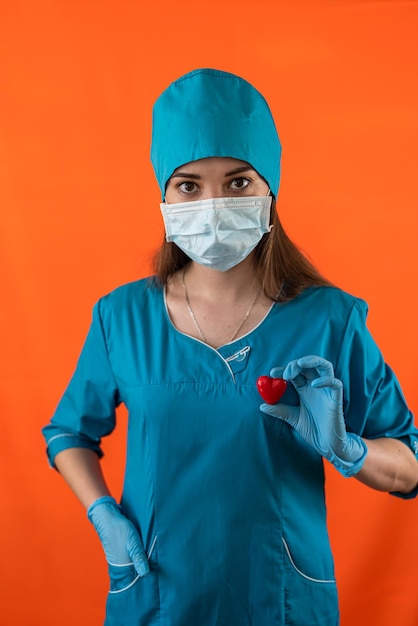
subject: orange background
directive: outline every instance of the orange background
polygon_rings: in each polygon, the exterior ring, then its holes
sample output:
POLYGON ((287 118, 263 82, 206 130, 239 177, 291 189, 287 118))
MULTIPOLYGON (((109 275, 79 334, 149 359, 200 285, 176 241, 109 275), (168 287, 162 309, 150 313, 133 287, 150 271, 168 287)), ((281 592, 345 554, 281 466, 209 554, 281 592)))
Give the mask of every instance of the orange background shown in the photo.
MULTIPOLYGON (((284 148, 279 210, 287 231, 331 280, 370 303, 369 325, 400 380, 412 410, 417 410, 416 360, 418 292, 417 288, 418 6, 416 1, 183 0, 179 2, 119 0, 0 0, 0 66, 1 350, 0 396, 1 410, 0 623, 5 626, 95 626, 102 623, 108 578, 100 545, 78 502, 47 465, 40 429, 49 419, 73 369, 90 320, 94 300, 118 285, 149 274, 151 257, 162 237, 158 190, 149 161, 150 119, 153 100, 174 78, 198 66, 210 66, 242 74, 264 93, 272 107, 284 148)), ((417 626, 418 505, 378 493, 328 470, 329 523, 340 589, 342 626, 417 626)), ((126 416, 121 410, 118 429, 105 443, 105 470, 116 497, 121 492, 126 416)))

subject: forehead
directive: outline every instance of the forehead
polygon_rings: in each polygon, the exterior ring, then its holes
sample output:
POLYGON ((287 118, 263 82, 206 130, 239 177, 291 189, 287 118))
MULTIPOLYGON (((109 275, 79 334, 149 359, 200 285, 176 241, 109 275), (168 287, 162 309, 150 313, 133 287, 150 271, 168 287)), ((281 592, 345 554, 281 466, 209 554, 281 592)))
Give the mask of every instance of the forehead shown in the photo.
POLYGON ((204 175, 216 174, 219 173, 224 175, 228 172, 244 168, 247 169, 253 169, 251 165, 248 162, 228 157, 209 157, 186 163, 175 169, 173 175, 183 172, 204 175))

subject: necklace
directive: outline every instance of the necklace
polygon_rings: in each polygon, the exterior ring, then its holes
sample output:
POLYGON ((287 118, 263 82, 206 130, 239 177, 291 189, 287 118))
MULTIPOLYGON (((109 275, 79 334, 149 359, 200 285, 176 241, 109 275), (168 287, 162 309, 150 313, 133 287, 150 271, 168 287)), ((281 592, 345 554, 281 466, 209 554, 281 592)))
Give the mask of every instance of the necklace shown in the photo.
MULTIPOLYGON (((184 268, 182 276, 182 281, 186 304, 189 314, 199 335, 203 342, 207 344, 208 342, 195 316, 191 306, 186 285, 185 280, 186 268, 184 268)), ((231 343, 236 337, 246 321, 250 315, 256 303, 261 292, 261 286, 251 303, 246 312, 243 318, 240 322, 238 326, 228 343, 231 343)))

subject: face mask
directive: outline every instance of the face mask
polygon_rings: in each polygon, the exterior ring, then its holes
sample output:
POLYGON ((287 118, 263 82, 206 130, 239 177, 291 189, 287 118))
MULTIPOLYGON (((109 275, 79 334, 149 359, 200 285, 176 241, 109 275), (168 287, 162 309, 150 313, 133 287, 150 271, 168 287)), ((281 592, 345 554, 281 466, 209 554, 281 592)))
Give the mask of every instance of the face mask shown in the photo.
POLYGON ((160 205, 165 225, 166 241, 176 243, 191 259, 197 263, 216 270, 225 271, 233 267, 245 259, 256 246, 264 234, 270 232, 270 209, 273 198, 269 195, 238 198, 230 197, 171 204, 164 203, 160 205))

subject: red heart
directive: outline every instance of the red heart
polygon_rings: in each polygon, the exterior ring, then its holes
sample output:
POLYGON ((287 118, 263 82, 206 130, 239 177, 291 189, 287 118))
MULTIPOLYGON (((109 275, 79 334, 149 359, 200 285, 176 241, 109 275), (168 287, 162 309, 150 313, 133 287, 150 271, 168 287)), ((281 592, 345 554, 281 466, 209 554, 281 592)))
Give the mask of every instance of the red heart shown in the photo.
POLYGON ((269 376, 260 376, 256 382, 258 391, 266 403, 271 404, 276 404, 280 399, 284 393, 287 387, 287 381, 281 378, 273 378, 269 376))

